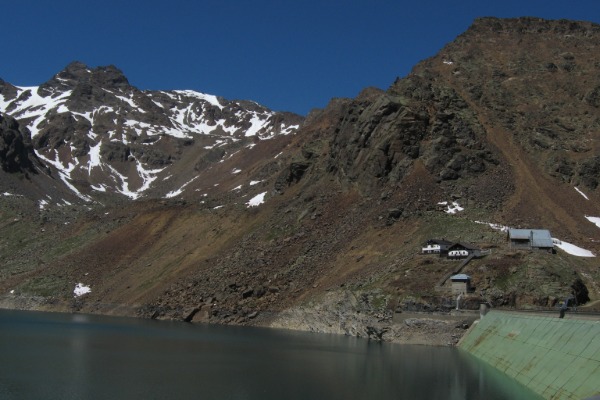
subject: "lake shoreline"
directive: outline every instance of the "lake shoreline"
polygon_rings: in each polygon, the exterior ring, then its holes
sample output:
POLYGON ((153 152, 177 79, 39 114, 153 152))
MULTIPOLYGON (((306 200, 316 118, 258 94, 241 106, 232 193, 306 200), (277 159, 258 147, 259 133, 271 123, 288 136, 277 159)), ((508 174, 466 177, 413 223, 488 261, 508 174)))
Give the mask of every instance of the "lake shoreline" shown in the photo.
MULTIPOLYGON (((274 312, 261 312, 254 318, 243 323, 225 323, 221 321, 199 320, 192 319, 186 322, 216 325, 251 326, 282 329, 307 332, 334 334, 363 338, 375 341, 434 346, 456 346, 467 330, 480 315, 475 311, 454 311, 450 313, 416 312, 407 312, 395 313, 389 318, 346 310, 342 312, 327 307, 322 304, 312 305, 274 312)), ((0 296, 0 309, 46 312, 74 313, 172 321, 184 321, 184 318, 174 318, 167 316, 158 316, 151 318, 140 314, 140 306, 112 304, 87 304, 74 297, 73 301, 37 296, 26 296, 10 294, 0 296)))

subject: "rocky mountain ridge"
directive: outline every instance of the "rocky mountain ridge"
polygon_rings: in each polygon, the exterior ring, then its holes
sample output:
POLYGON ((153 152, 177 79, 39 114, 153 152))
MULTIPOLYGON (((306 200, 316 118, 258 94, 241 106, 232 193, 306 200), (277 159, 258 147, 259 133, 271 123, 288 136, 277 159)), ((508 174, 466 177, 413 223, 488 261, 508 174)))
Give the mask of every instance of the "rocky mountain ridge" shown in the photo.
POLYGON ((136 199, 147 196, 167 198, 186 191, 192 194, 198 185, 190 185, 205 169, 244 148, 249 150, 260 141, 295 132, 303 120, 300 116, 289 113, 275 113, 251 101, 232 101, 188 90, 158 91, 141 91, 130 85, 123 73, 114 66, 90 68, 80 62, 73 62, 51 79, 38 87, 20 88, 0 80, 0 112, 18 119, 30 132, 32 144, 38 157, 82 200, 106 199, 112 194, 136 199), (185 176, 186 180, 172 179, 174 175, 185 176))

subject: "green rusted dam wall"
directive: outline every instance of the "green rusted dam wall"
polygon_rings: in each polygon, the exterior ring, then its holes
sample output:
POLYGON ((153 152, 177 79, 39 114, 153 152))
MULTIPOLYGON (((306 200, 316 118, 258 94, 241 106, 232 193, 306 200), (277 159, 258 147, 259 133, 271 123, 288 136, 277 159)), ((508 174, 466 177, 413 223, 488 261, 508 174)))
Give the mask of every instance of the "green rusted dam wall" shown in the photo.
POLYGON ((547 399, 588 399, 600 395, 600 321, 596 319, 579 319, 571 314, 565 319, 558 318, 558 314, 550 316, 536 316, 519 313, 491 311, 476 324, 472 328, 461 341, 459 347, 498 369, 547 399))

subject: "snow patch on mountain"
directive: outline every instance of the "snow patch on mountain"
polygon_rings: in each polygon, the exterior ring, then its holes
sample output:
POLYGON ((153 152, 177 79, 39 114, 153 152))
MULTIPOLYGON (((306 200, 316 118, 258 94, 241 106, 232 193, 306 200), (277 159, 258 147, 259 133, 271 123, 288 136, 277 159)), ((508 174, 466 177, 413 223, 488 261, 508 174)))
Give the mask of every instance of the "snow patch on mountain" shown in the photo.
MULTIPOLYGON (((283 129, 282 128, 281 134, 286 135, 293 133, 295 133, 300 127, 300 125, 290 125, 283 129)), ((282 125, 283 127, 283 124, 282 125)))
POLYGON ((593 223, 598 227, 600 228, 600 217, 585 216, 585 218, 589 221, 593 223))
POLYGON ((250 121, 251 125, 245 132, 245 136, 248 137, 257 135, 259 131, 265 128, 268 124, 268 119, 264 119, 258 116, 258 114, 254 113, 250 121))
MULTIPOLYGON (((92 198, 81 193, 70 181, 70 177, 67 175, 59 171, 59 175, 64 184, 76 195, 81 199, 87 202, 90 202, 94 200, 92 198)), ((74 168, 74 164, 70 164, 73 166, 74 168)))
POLYGON ((191 104, 182 109, 176 108, 171 109, 170 121, 175 128, 171 128, 167 130, 171 135, 179 137, 190 137, 190 134, 197 134, 202 135, 217 134, 223 132, 232 135, 241 128, 234 125, 227 125, 227 120, 221 119, 214 121, 210 121, 205 118, 204 113, 196 113, 196 104, 191 104))
POLYGON ((173 92, 184 95, 186 96, 195 98, 206 101, 210 104, 214 106, 218 107, 223 110, 223 107, 216 96, 202 93, 191 90, 174 90, 173 92))
POLYGON ((478 224, 482 224, 490 226, 492 229, 501 231, 502 232, 507 232, 510 228, 507 226, 502 225, 498 224, 485 222, 479 221, 473 221, 478 224))
POLYGON ((58 159, 58 155, 56 155, 56 159, 51 159, 45 156, 36 150, 35 151, 36 155, 42 160, 48 164, 53 165, 58 171, 61 181, 73 192, 81 199, 87 202, 93 201, 90 197, 83 194, 71 183, 71 175, 72 171, 76 168, 76 164, 72 163, 68 163, 66 166, 58 159))
POLYGON ((200 177, 196 176, 185 183, 178 189, 174 191, 168 192, 165 196, 165 198, 172 198, 180 195, 186 187, 200 177))
POLYGON ((92 169, 95 167, 101 167, 100 150, 102 142, 98 142, 95 146, 90 147, 90 149, 88 153, 89 158, 90 158, 88 162, 88 173, 91 174, 92 169))
POLYGON ((588 196, 579 189, 580 188, 574 187, 576 191, 580 194, 587 200, 589 200, 588 196))
MULTIPOLYGON (((93 112, 89 111, 85 113, 79 113, 72 111, 70 113, 76 117, 81 117, 89 121, 91 126, 93 126, 93 120, 92 113, 93 112)), ((59 106, 61 107, 65 106, 63 105, 59 106)))
POLYGON ((439 205, 443 205, 447 206, 446 210, 444 211, 448 214, 456 214, 457 212, 464 211, 464 208, 460 206, 458 202, 455 201, 450 204, 446 201, 441 202, 437 203, 439 205))
POLYGON ((91 290, 90 286, 87 286, 82 283, 77 283, 75 287, 73 292, 75 297, 79 297, 83 295, 91 292, 91 290))
POLYGON ((255 196, 246 203, 247 207, 255 207, 260 205, 260 204, 264 203, 264 198, 267 192, 263 192, 255 196))
POLYGON ((166 168, 150 169, 145 169, 143 163, 136 159, 136 169, 139 175, 143 179, 143 183, 136 193, 140 194, 150 188, 151 184, 157 179, 157 175, 166 168))
POLYGON ((130 97, 126 97, 118 95, 115 95, 115 97, 122 101, 126 103, 133 108, 144 113, 146 112, 138 106, 130 97))
POLYGON ((65 103, 73 91, 68 90, 55 97, 50 96, 44 97, 38 94, 39 87, 36 86, 32 87, 16 87, 18 92, 16 98, 12 101, 8 102, 3 99, 1 104, 2 108, 1 111, 6 112, 10 109, 9 114, 18 120, 33 119, 27 124, 27 128, 30 130, 32 138, 38 135, 39 131, 39 124, 44 121, 46 114, 50 111, 56 109, 65 103))
POLYGON ((111 165, 107 165, 107 166, 111 171, 113 175, 114 176, 118 178, 121 183, 121 184, 120 188, 116 188, 117 191, 122 194, 130 198, 136 200, 139 196, 139 194, 135 192, 130 191, 129 188, 128 178, 123 175, 113 167, 111 165))
POLYGON ((553 242, 555 246, 559 248, 569 254, 580 257, 595 257, 595 255, 590 251, 582 248, 570 243, 561 240, 553 238, 553 242))
POLYGON ((91 185, 90 187, 94 190, 96 191, 103 192, 107 192, 107 188, 103 185, 91 185))

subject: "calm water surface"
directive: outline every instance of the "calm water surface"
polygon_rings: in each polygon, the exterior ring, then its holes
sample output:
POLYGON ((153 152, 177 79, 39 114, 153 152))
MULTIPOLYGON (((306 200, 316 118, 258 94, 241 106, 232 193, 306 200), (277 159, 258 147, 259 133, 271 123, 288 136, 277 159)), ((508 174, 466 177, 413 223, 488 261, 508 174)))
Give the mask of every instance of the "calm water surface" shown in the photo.
POLYGON ((453 348, 383 344, 343 336, 303 333, 266 329, 198 325, 71 314, 56 314, 0 310, 0 399, 262 399, 410 399, 538 399, 533 393, 463 352, 453 348))

